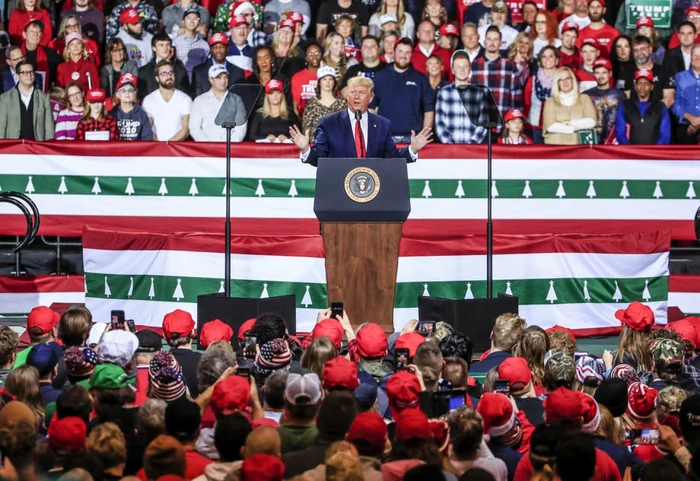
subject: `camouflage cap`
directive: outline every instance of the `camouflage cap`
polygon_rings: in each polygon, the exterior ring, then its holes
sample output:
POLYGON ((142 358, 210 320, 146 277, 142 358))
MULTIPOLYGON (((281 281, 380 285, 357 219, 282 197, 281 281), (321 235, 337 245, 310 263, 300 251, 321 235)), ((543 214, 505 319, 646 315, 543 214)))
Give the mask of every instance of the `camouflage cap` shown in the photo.
POLYGON ((667 367, 675 364, 679 366, 682 364, 684 357, 684 351, 682 343, 675 340, 663 338, 658 338, 653 340, 650 346, 651 355, 654 361, 657 365, 660 363, 667 367))
POLYGON ((555 382, 563 382, 572 383, 574 380, 576 372, 576 366, 574 358, 563 351, 559 350, 549 350, 545 356, 545 368, 546 374, 549 380, 555 382))
POLYGON ((676 413, 680 411, 681 404, 688 398, 686 391, 676 386, 667 386, 660 391, 658 396, 657 403, 658 407, 663 407, 668 413, 676 413))
POLYGON ((448 323, 444 321, 438 321, 436 324, 435 331, 432 336, 440 340, 441 340, 455 332, 453 327, 448 323))

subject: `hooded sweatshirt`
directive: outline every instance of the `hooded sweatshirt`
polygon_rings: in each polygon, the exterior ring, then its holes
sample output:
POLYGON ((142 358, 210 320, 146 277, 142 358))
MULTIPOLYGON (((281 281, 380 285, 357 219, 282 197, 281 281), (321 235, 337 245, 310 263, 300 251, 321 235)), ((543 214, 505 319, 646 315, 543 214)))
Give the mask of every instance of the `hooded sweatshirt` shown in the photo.
MULTIPOLYGON (((193 481, 224 481, 224 480, 228 474, 234 471, 237 473, 242 465, 242 461, 236 461, 232 462, 212 463, 205 467, 204 474, 194 479, 193 481)), ((238 477, 236 474, 236 480, 238 477)))
POLYGON ((153 140, 153 134, 148 115, 140 105, 135 104, 133 109, 127 113, 123 111, 120 105, 115 106, 109 114, 116 119, 119 132, 119 140, 125 141, 144 140, 149 141, 153 140))

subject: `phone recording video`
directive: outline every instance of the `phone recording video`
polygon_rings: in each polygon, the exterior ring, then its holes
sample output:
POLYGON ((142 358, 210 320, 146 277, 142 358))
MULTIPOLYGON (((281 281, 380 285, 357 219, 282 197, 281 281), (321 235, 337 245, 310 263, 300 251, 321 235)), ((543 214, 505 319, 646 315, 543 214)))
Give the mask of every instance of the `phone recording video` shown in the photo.
POLYGON ((396 349, 396 371, 405 370, 409 364, 409 350, 404 348, 396 349))
POLYGON ((494 390, 496 393, 500 393, 506 395, 506 396, 510 394, 510 381, 508 380, 503 380, 499 379, 495 381, 494 390))
POLYGON ((659 429, 643 428, 641 429, 634 429, 630 431, 630 438, 631 444, 638 445, 653 445, 658 444, 660 438, 660 434, 659 429))
POLYGON ((112 310, 110 315, 111 317, 111 330, 125 330, 125 312, 122 310, 112 310))
POLYGON ((235 375, 243 377, 247 379, 250 377, 251 373, 251 368, 246 366, 239 366, 236 371, 235 375))
POLYGON ((423 336, 428 337, 432 335, 435 331, 436 321, 424 321, 418 323, 417 332, 423 336))
POLYGON ((257 351, 256 347, 257 343, 257 337, 250 334, 245 334, 245 343, 243 351, 244 353, 244 357, 251 359, 255 358, 257 351))
POLYGON ((332 302, 331 305, 331 317, 335 318, 339 320, 343 317, 344 307, 343 302, 332 302))

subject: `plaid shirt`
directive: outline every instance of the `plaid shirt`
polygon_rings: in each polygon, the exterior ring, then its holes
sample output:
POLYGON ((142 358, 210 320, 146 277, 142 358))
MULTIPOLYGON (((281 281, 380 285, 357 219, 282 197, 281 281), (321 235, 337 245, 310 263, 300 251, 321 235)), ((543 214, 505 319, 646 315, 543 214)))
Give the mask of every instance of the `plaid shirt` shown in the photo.
POLYGON ((192 73, 194 68, 206 61, 210 51, 209 45, 207 41, 203 39, 199 33, 195 33, 195 37, 191 39, 184 33, 175 37, 172 42, 173 47, 175 47, 177 57, 184 65, 187 71, 190 81, 192 81, 192 73))
POLYGON ((458 89, 453 82, 438 90, 435 109, 435 127, 438 140, 445 144, 463 144, 482 143, 488 131, 476 125, 485 121, 486 111, 481 108, 484 97, 483 91, 468 89, 458 89))
POLYGON ((690 360, 685 360, 683 363, 683 375, 679 380, 682 387, 688 391, 691 391, 696 393, 700 392, 700 371, 692 364, 690 360))
POLYGON ((512 109, 523 110, 523 87, 526 79, 524 74, 525 70, 517 67, 515 63, 510 60, 499 57, 496 61, 488 61, 485 57, 481 57, 474 60, 472 64, 472 72, 471 83, 477 85, 483 85, 489 88, 499 109, 502 116, 512 109))
MULTIPOLYGON (((159 24, 159 17, 154 7, 150 4, 145 2, 145 0, 141 0, 135 7, 143 23, 144 30, 152 34, 156 34, 159 24)), ((121 23, 119 18, 122 11, 132 7, 128 2, 124 1, 116 6, 112 11, 106 25, 106 38, 110 39, 117 36, 121 27, 121 23)))
POLYGON ((91 117, 78 123, 77 129, 76 140, 85 140, 85 134, 89 131, 109 131, 110 141, 115 141, 119 140, 119 131, 116 119, 110 116, 106 116, 101 119, 95 119, 91 117))
POLYGON ((263 46, 268 44, 267 37, 263 31, 255 29, 253 29, 249 35, 247 39, 248 43, 253 47, 263 46))

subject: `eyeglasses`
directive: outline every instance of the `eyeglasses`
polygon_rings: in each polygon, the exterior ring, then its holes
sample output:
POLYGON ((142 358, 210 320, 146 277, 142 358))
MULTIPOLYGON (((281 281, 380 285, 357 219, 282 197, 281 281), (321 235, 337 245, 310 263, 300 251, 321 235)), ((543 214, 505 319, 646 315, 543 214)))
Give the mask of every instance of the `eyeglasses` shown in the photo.
POLYGON ((120 93, 125 94, 131 94, 136 93, 136 89, 132 88, 121 88, 117 91, 120 93))
POLYGON ((169 77, 174 76, 174 71, 165 71, 159 73, 159 76, 164 77, 169 77))
POLYGON ((83 93, 79 91, 68 95, 68 98, 77 98, 82 96, 83 94, 83 93))
POLYGON ((536 20, 535 23, 538 24, 545 24, 548 22, 545 20, 536 20))
POLYGON ((121 48, 115 48, 110 51, 113 53, 124 53, 125 51, 125 49, 121 48))
POLYGON ((314 57, 319 57, 321 56, 321 52, 309 52, 308 51, 307 56, 314 57))
POLYGON ((559 82, 571 81, 573 80, 572 77, 563 77, 565 78, 561 78, 560 77, 559 82))
POLYGON ((33 71, 21 71, 20 70, 19 75, 29 76, 33 76, 35 72, 33 71))
POLYGON ((80 24, 78 23, 74 23, 76 24, 67 24, 65 25, 65 29, 69 29, 80 28, 80 24))

